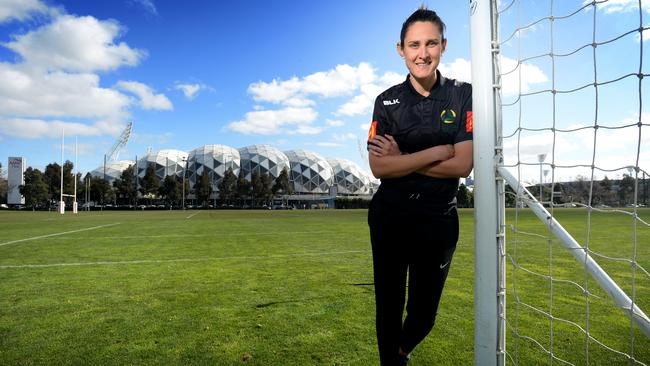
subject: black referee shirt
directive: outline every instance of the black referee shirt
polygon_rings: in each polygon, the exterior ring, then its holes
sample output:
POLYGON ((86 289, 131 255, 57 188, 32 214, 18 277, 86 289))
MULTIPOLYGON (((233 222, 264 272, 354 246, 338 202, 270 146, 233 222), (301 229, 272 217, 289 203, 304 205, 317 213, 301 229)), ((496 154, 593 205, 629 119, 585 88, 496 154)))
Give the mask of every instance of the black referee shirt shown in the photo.
MULTIPOLYGON (((416 91, 411 84, 408 75, 405 81, 386 90, 376 98, 368 141, 376 134, 393 136, 402 152, 413 153, 436 145, 453 144, 472 139, 473 122, 472 117, 471 84, 445 78, 437 71, 437 80, 427 97, 423 96, 416 91)), ((380 192, 404 194, 419 193, 431 200, 442 203, 450 202, 455 198, 459 181, 458 177, 443 179, 430 177, 416 173, 398 178, 385 178, 381 180, 380 192)))

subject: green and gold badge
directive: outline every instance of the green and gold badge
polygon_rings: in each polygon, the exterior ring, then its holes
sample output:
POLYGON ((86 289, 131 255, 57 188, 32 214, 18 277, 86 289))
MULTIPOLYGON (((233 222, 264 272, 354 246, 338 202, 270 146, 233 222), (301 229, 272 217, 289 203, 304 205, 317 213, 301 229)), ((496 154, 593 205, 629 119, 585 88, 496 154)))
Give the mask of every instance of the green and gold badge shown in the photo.
POLYGON ((443 123, 446 124, 453 124, 455 121, 456 117, 456 113, 454 110, 450 109, 445 109, 440 113, 440 117, 443 123))

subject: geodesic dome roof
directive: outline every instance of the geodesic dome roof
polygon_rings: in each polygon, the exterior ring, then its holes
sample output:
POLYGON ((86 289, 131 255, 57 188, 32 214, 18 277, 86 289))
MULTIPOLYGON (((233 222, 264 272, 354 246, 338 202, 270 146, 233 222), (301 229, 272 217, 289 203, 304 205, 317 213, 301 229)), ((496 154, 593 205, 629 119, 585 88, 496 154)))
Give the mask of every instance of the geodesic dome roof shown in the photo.
POLYGON ((240 157, 239 150, 228 146, 217 144, 203 146, 193 150, 189 154, 186 173, 189 179, 191 187, 195 185, 202 173, 207 169, 211 181, 213 185, 213 189, 216 190, 218 185, 223 178, 228 169, 232 169, 233 173, 238 176, 240 169, 240 157))
POLYGON ((289 177, 294 186, 294 191, 298 193, 328 193, 333 183, 333 177, 334 173, 332 168, 325 158, 318 154, 313 152, 298 149, 284 152, 288 159, 290 164, 289 177))
MULTIPOLYGON (((117 179, 119 179, 123 171, 127 169, 130 166, 135 164, 135 161, 131 160, 121 160, 123 161, 111 162, 107 162, 106 167, 106 179, 109 183, 117 179)), ((104 178, 104 168, 103 164, 90 173, 94 177, 104 178)))
POLYGON ((137 166, 138 170, 138 175, 141 179, 145 176, 147 167, 151 164, 154 164, 155 171, 157 176, 162 179, 169 175, 182 176, 185 168, 188 156, 188 153, 184 151, 169 149, 159 150, 159 151, 150 153, 138 160, 137 166))
POLYGON ((264 173, 270 175, 273 179, 277 178, 282 170, 285 169, 289 170, 289 161, 286 155, 276 148, 269 145, 252 145, 239 149, 241 164, 241 174, 249 181, 251 180, 252 172, 258 172, 260 175, 264 173))
POLYGON ((349 160, 343 159, 329 159, 328 161, 332 167, 334 172, 334 184, 337 185, 339 194, 368 194, 370 191, 370 180, 367 173, 360 168, 357 164, 349 160))

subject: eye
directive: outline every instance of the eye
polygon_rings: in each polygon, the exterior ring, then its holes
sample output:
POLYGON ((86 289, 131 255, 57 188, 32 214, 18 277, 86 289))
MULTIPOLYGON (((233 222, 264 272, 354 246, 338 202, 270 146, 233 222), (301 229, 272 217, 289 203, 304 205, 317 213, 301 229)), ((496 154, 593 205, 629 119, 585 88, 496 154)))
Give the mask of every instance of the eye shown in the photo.
POLYGON ((409 43, 409 47, 415 49, 419 47, 419 43, 415 42, 411 42, 413 43, 409 43))
POLYGON ((439 41, 437 40, 434 40, 427 42, 427 47, 432 48, 438 45, 439 43, 439 41))

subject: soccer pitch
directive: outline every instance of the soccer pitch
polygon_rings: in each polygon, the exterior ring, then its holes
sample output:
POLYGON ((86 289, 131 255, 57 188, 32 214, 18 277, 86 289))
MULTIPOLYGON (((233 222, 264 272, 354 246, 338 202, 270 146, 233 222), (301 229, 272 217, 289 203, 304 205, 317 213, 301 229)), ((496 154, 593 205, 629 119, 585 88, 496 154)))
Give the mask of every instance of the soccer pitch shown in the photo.
MULTIPOLYGON (((40 212, 0 212, 0 365, 116 364, 204 365, 378 365, 374 329, 374 305, 371 252, 365 210, 312 210, 308 211, 192 211, 84 212, 77 215, 40 212)), ((412 365, 468 365, 473 363, 473 211, 461 209, 461 234, 433 332, 414 352, 412 365)), ((521 335, 535 340, 546 349, 551 349, 549 318, 521 304, 516 310, 515 295, 524 303, 550 311, 548 280, 517 269, 515 294, 512 288, 513 270, 508 265, 508 352, 517 352, 519 365, 550 364, 548 356, 531 339, 514 337, 514 325, 521 335)), ((630 343, 630 322, 590 278, 587 288, 598 297, 590 301, 590 334, 616 350, 630 354, 632 345, 636 359, 650 364, 650 341, 637 329, 630 343)), ((550 265, 555 276, 585 285, 584 273, 574 259, 555 242, 549 245, 547 239, 518 233, 517 262, 526 269, 548 273, 550 265)), ((590 242, 595 248, 613 256, 631 256, 632 220, 624 214, 593 215, 590 242)), ((552 352, 571 363, 584 364, 585 336, 564 322, 554 320, 552 352)), ((553 282, 553 315, 585 325, 584 296, 571 284, 553 282)), ((585 210, 555 210, 562 223, 580 242, 586 238, 585 210)), ((589 342, 589 365, 628 365, 627 358, 589 342)), ((628 263, 598 260, 629 295, 632 272, 628 263)), ((650 227, 637 227, 637 261, 646 269, 650 268, 650 227)), ((635 278, 635 298, 643 310, 650 313, 650 279, 638 269, 635 278)), ((519 231, 546 235, 546 231, 527 210, 519 210, 519 231)), ((509 254, 515 235, 508 231, 509 254)), ((515 211, 508 211, 509 224, 514 223, 515 211)), ((650 212, 639 211, 647 222, 650 212)))

